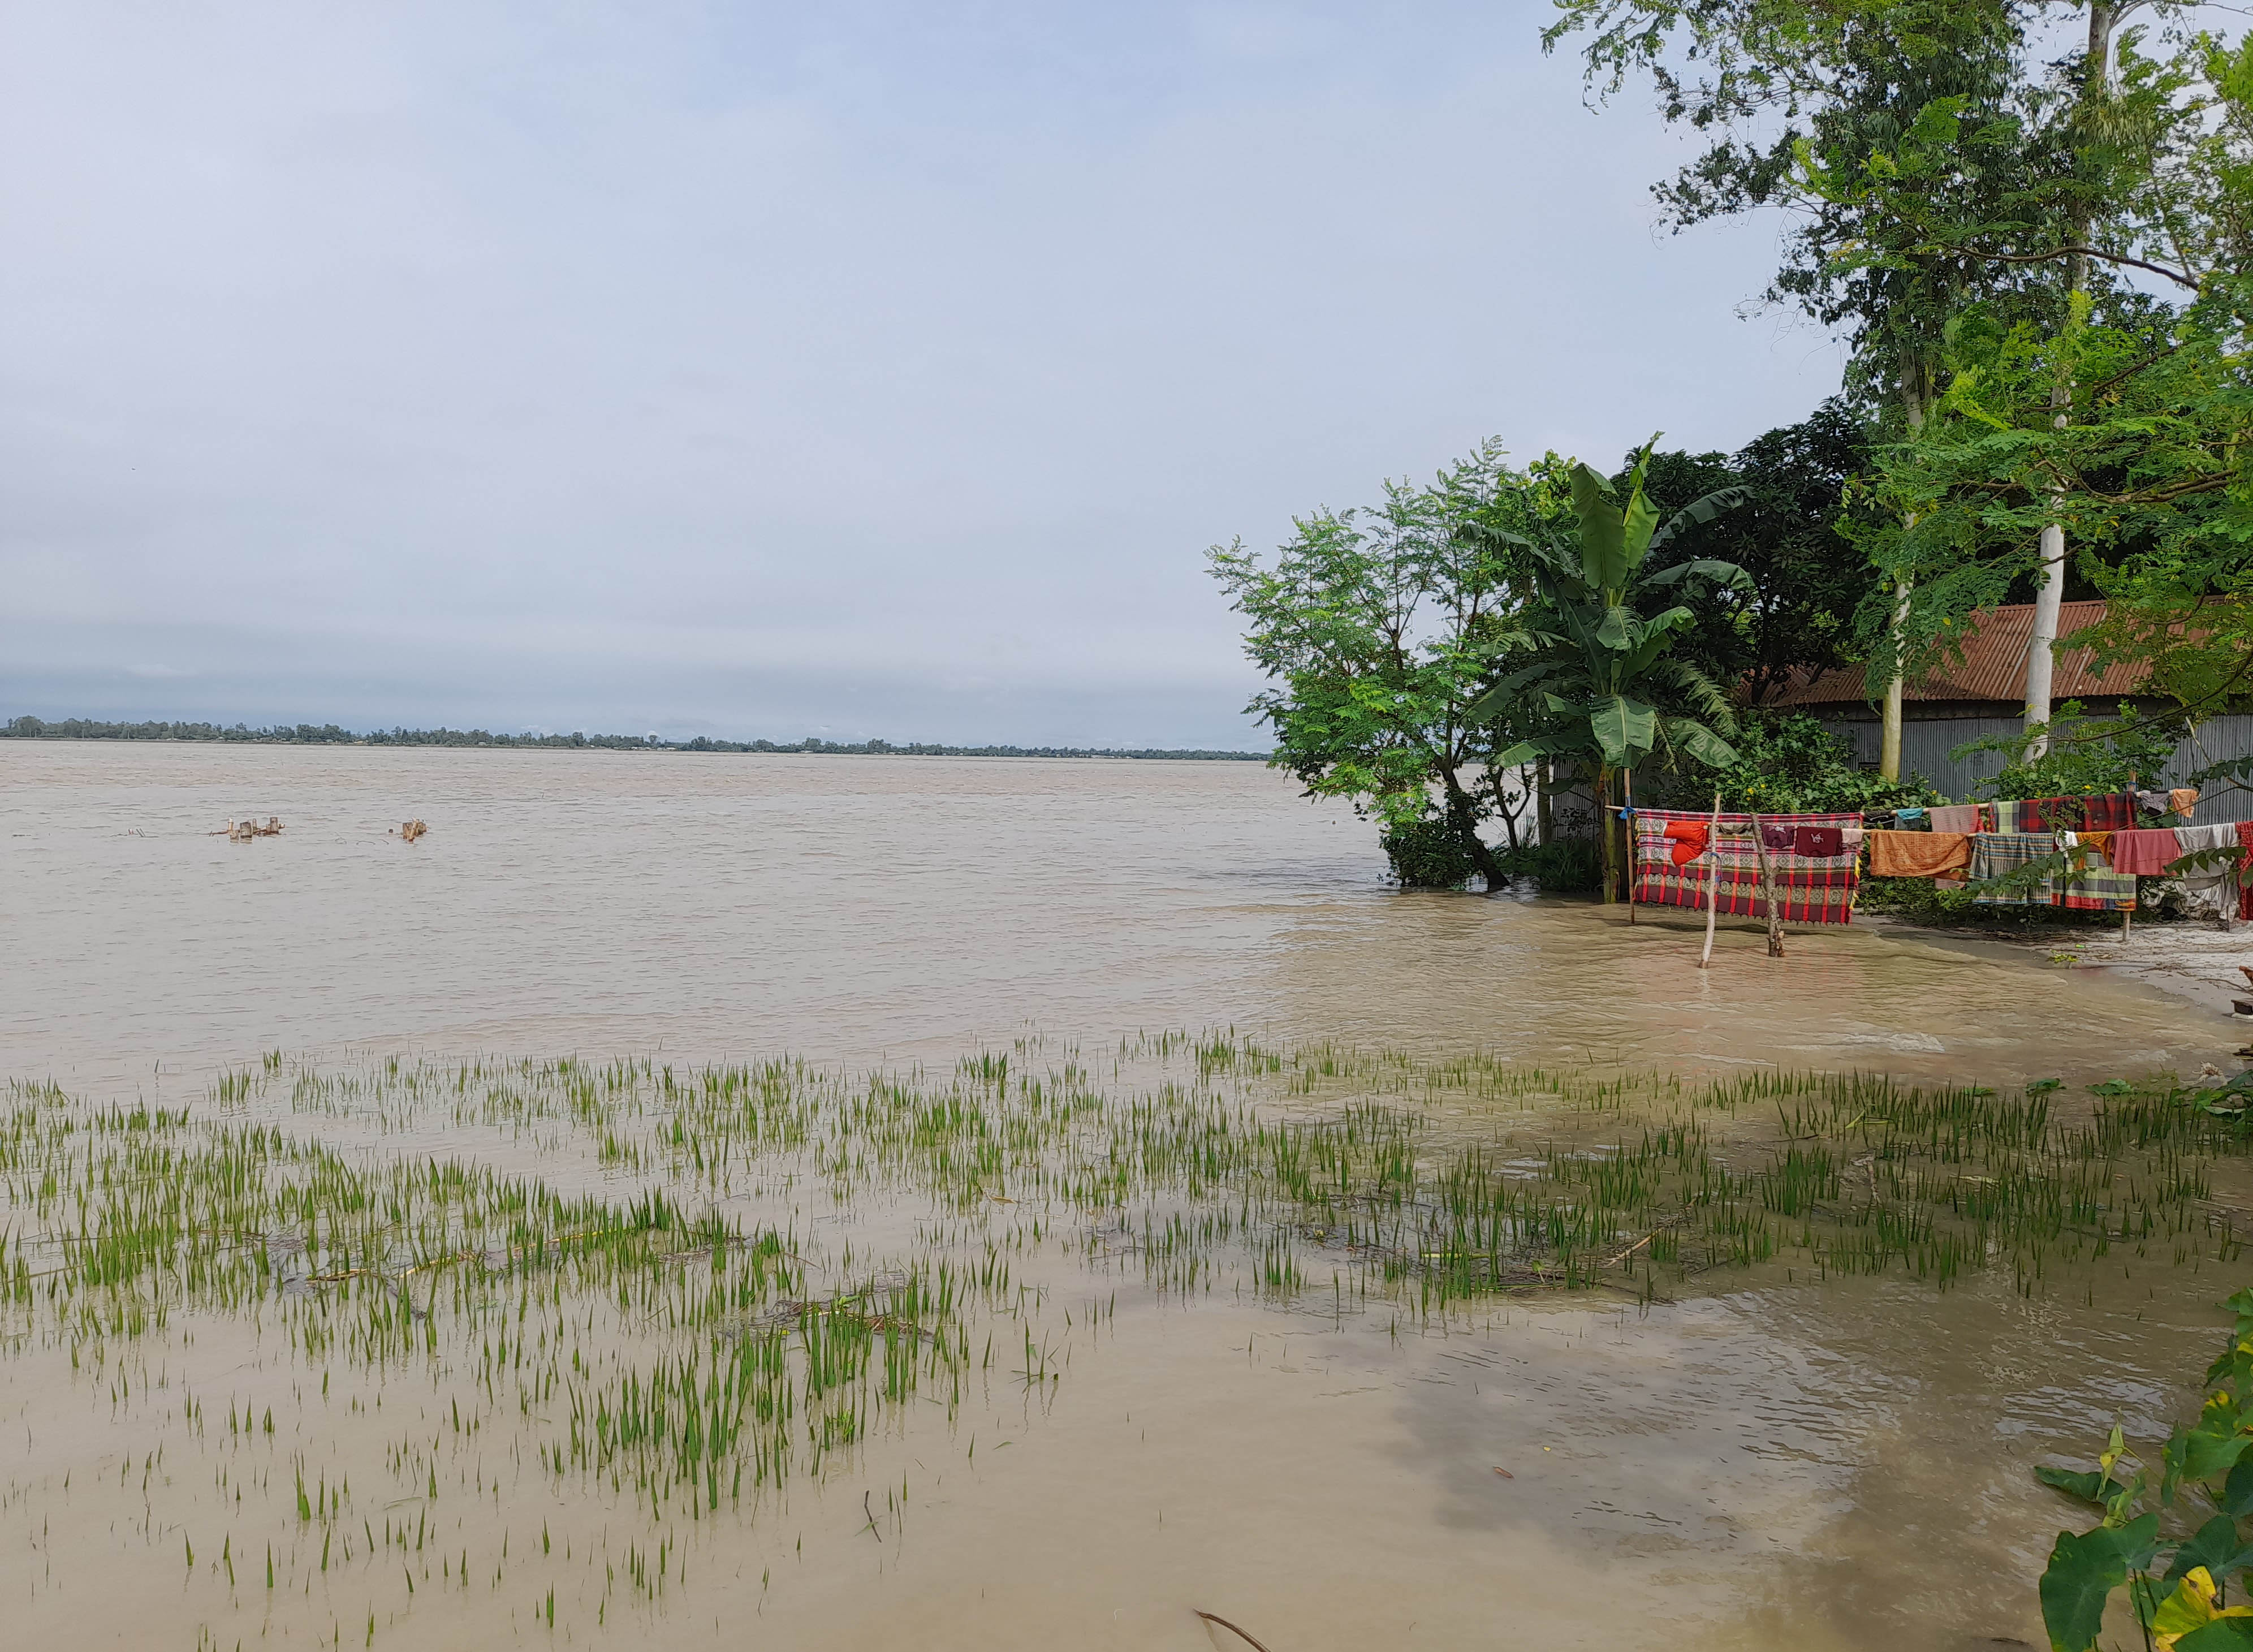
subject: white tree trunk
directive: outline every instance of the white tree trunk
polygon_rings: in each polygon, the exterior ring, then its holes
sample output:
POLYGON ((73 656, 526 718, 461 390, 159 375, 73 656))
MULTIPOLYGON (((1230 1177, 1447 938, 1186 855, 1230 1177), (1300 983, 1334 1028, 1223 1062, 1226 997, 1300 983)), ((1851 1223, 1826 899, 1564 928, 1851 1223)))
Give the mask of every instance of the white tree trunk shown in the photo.
MULTIPOLYGON (((2065 542, 2062 526, 2054 523, 2042 528, 2040 541, 2042 566, 2035 597, 2026 664, 2024 721, 2028 734, 2047 727, 2051 716, 2054 675, 2054 650, 2058 633, 2064 575, 2065 542)), ((2041 756, 2048 749, 2046 731, 2029 743, 2028 756, 2041 756)))

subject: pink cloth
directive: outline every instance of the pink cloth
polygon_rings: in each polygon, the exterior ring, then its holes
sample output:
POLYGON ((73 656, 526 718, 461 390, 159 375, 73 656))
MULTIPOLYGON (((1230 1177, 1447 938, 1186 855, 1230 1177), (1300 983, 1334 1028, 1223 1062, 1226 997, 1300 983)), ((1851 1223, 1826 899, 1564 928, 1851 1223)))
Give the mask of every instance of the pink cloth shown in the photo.
POLYGON ((2111 853, 2114 871, 2132 875, 2160 875, 2183 852, 2173 829, 2119 830, 2113 834, 2111 853))

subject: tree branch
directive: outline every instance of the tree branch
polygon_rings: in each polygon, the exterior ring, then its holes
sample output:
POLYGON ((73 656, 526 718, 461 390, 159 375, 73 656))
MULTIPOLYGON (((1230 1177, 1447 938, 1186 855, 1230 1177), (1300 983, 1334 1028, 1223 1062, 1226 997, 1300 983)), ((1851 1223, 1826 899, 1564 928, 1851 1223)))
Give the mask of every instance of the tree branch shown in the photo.
POLYGON ((2009 263, 2028 264, 2044 262, 2075 255, 2091 257, 2140 268, 2165 277, 2190 290, 2199 291, 2202 283, 2184 273, 2154 262, 2080 244, 2068 244, 2047 252, 2024 254, 1965 249, 1970 256, 2009 263))

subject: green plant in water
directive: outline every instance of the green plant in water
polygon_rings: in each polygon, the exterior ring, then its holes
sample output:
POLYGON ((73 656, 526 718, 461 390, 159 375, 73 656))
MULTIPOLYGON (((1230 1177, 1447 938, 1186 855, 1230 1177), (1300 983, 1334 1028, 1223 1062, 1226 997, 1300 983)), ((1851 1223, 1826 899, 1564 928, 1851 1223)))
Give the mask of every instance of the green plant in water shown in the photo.
POLYGON ((2040 1481, 2103 1510, 2101 1523, 2085 1532, 2060 1531, 2038 1588, 2044 1621, 2054 1652, 2089 1652, 2096 1647, 2111 1598, 2124 1591, 2146 1648, 2157 1652, 2221 1652, 2253 1648, 2253 1606, 2228 1604, 2231 1580, 2253 1565, 2243 1524, 2253 1511, 2253 1290, 2240 1290, 2226 1304, 2236 1315, 2229 1346, 2206 1373, 2207 1397, 2196 1423, 2172 1432, 2159 1459, 2156 1486, 2149 1465, 2137 1462, 2117 1425, 2093 1471, 2041 1465, 2034 1472, 2040 1481))

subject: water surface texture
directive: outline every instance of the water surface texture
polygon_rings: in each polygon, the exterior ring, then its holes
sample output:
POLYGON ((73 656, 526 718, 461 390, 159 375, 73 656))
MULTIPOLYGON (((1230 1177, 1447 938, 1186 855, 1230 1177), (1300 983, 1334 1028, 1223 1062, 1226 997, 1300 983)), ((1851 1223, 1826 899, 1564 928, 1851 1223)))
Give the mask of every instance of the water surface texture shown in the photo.
POLYGON ((952 1051, 1030 1027, 1104 1039, 1139 1028, 1238 1025, 1281 1035, 1685 1067, 1764 1062, 2005 1079, 2212 1060, 2234 1044, 2228 1020, 2153 991, 1858 927, 1805 931, 1773 968, 1752 925, 1726 925, 1713 972, 1696 971, 1692 915, 1645 912, 1634 928, 1584 903, 1389 890, 1371 825, 1257 764, 802 757, 0 742, 0 938, 11 959, 0 1069, 111 1091, 143 1085, 158 1063, 192 1079, 259 1050, 364 1046, 507 1054, 666 1050, 687 1059, 795 1051, 825 1062, 952 1051), (283 834, 242 844, 208 834, 246 815, 282 819, 283 834), (431 829, 413 845, 386 834, 410 817, 431 829))
MULTIPOLYGON (((2191 1245, 2130 1246, 2069 1276, 1814 1277, 1787 1261, 1636 1289, 1508 1293, 1427 1312, 1364 1290, 1371 1259, 1303 1230, 1284 1283, 1216 1239, 1201 1273, 1191 1195, 1064 1188, 984 1163, 945 1098, 1010 1093, 1035 1124, 1056 1098, 1198 1081, 1194 1046, 1134 1035, 1226 1027, 1274 1045, 1399 1049, 1440 1071, 1474 1051, 1527 1066, 1730 1075, 1814 1067, 2010 1087, 2054 1076, 2068 1113, 2091 1081, 2228 1060, 2229 1017, 2096 972, 1867 927, 1795 932, 1779 964, 1751 925, 1726 925, 1709 972, 1691 916, 1387 889, 1371 826, 1256 765, 0 742, 0 1070, 18 1083, 1 1184, 0 1590, 38 1646, 562 1645, 1241 1649, 1209 1610, 1283 1652, 1372 1645, 1859 1649, 2039 1644, 2033 1580, 2067 1509, 2027 1469, 2085 1450, 2117 1418, 2147 1442, 2190 1405, 2243 1270, 2191 1245), (793 1456, 777 1478, 698 1481, 645 1442, 602 1458, 662 1369, 778 1349, 793 1456), (892 1158, 807 1165, 775 1121, 792 1085, 835 1115, 889 1070, 892 1158), (213 1238, 226 1198, 152 1204, 133 1169, 191 1161, 266 1197, 276 1220, 213 1238), (876 1337, 876 1363, 816 1393, 807 1351, 824 1314, 876 1337), (88 1209, 134 1212, 143 1247, 96 1254, 57 1212, 43 1166, 88 1209), (660 1187, 683 1214, 639 1216, 616 1255, 571 1251, 660 1187), (204 1246, 198 1286, 136 1271, 147 1244, 204 1246), (516 1190, 536 1181, 564 1213, 534 1241, 516 1190), (241 844, 211 833, 244 815, 280 817, 282 834, 241 844), (463 1180, 380 1183, 388 1167, 438 1161, 463 1180), (687 1229, 707 1206, 769 1250, 687 1229), (724 1131, 676 1129, 690 1093, 724 1131), (584 1067, 511 1070, 514 1057, 578 1055, 584 1067), (723 1096, 697 1069, 750 1063, 723 1096), (943 1263, 961 1288, 942 1307, 926 1291, 943 1263), (820 1084, 757 1067, 788 1052, 820 1084)), ((1599 1144, 1634 1121, 1544 1115, 1538 1085, 1503 1105, 1451 1092, 1436 1136, 1532 1165, 1555 1139, 1599 1144)), ((2194 1205, 2208 1223, 2244 1223, 2243 1161, 2224 1161, 2194 1205)), ((1350 1105, 1351 1076, 1256 1099, 1278 1118, 1350 1105)), ((1776 1133, 1757 1108, 1717 1130, 1776 1133)))

